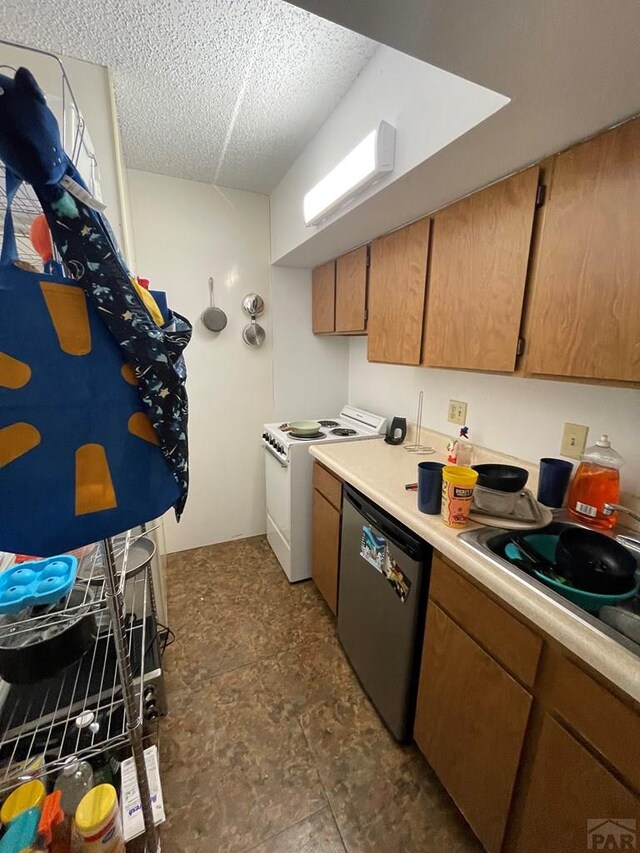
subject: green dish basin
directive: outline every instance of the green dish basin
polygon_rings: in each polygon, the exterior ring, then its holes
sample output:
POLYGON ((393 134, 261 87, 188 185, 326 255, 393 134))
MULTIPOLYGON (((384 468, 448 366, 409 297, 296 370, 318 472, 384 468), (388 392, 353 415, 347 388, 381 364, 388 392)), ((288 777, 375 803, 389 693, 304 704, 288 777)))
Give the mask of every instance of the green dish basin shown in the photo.
MULTIPOLYGON (((556 591, 572 602, 591 613, 595 613, 602 607, 606 605, 614 605, 632 598, 637 595, 640 588, 640 575, 636 573, 635 583, 633 588, 629 591, 621 594, 609 595, 584 591, 571 586, 567 583, 561 583, 554 580, 544 574, 534 570, 534 575, 543 583, 556 591)), ((531 534, 522 538, 541 555, 550 561, 554 563, 559 536, 550 534, 531 534)))

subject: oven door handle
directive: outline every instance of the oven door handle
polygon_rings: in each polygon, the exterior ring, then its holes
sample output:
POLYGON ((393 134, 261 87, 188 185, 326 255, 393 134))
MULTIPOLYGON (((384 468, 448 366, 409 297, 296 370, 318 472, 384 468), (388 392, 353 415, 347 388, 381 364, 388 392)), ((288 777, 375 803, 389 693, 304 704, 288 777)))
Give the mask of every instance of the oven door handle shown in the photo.
POLYGON ((263 444, 264 449, 274 457, 277 460, 281 467, 286 468, 288 467, 288 464, 281 459, 271 448, 268 444, 263 444))

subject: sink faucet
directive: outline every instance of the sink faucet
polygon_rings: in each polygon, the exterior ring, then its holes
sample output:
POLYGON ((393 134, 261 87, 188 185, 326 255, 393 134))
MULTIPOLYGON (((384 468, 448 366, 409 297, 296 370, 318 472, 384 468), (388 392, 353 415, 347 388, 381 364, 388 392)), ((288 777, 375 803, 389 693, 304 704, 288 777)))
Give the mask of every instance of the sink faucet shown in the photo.
POLYGON ((607 516, 612 515, 614 511, 619 511, 628 515, 636 521, 640 522, 640 514, 620 504, 614 503, 605 503, 603 507, 603 514, 607 516))

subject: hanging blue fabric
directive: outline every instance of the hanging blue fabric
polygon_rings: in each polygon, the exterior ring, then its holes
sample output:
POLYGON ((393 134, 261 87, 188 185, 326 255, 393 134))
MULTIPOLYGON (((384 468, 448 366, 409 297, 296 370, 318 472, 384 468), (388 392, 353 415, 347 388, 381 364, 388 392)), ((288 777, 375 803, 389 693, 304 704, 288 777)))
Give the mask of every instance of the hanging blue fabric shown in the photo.
MULTIPOLYGON (((179 489, 158 447, 158 441, 144 410, 133 372, 80 285, 64 277, 28 272, 11 263, 0 263, 0 550, 49 556, 110 536, 165 513, 179 498, 179 489)), ((4 240, 5 257, 13 253, 4 240)))
POLYGON ((186 319, 174 313, 164 327, 158 327, 137 292, 105 217, 91 206, 91 198, 80 176, 62 148, 57 124, 36 81, 27 69, 19 68, 13 79, 0 74, 0 158, 5 162, 10 180, 25 180, 32 185, 45 213, 54 243, 66 267, 83 288, 135 373, 141 401, 157 436, 162 452, 179 490, 175 506, 177 517, 181 514, 188 492, 187 401, 182 350, 190 338, 191 326, 186 319))
POLYGON ((12 199, 23 179, 32 184, 45 213, 54 243, 76 281, 53 274, 38 274, 17 268, 15 238, 10 208, 6 215, 0 265, 0 549, 49 556, 108 536, 158 516, 174 505, 179 515, 186 498, 188 482, 185 373, 182 352, 192 332, 187 320, 169 312, 165 326, 158 327, 138 295, 104 217, 66 190, 65 179, 71 178, 82 188, 87 189, 61 148, 56 121, 29 71, 20 68, 13 79, 0 75, 0 157, 6 164, 8 201, 12 199))

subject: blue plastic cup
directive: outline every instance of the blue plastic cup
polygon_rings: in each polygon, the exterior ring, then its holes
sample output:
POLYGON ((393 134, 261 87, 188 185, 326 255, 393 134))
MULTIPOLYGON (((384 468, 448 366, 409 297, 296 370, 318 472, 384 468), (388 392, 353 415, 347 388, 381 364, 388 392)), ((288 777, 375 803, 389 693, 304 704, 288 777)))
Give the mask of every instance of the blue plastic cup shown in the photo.
POLYGON ((548 507, 555 508, 562 508, 573 469, 572 463, 564 460, 553 458, 541 458, 540 462, 537 498, 539 502, 548 507))
POLYGON ((426 461, 418 464, 418 509, 422 512, 428 514, 439 514, 441 509, 442 487, 442 469, 446 466, 442 463, 426 461))

